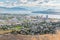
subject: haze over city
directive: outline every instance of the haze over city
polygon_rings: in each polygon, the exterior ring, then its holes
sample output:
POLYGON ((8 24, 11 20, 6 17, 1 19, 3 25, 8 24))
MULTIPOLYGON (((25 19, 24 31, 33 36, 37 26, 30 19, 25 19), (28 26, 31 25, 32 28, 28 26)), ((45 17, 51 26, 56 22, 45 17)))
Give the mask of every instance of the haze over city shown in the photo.
POLYGON ((60 0, 0 0, 0 40, 60 40, 60 0))
POLYGON ((12 13, 13 14, 13 13, 16 13, 16 14, 48 14, 50 16, 51 13, 51 16, 52 16, 52 14, 57 14, 55 16, 53 15, 55 18, 60 18, 59 16, 57 16, 57 15, 60 15, 60 0, 0 0, 0 13, 10 13, 11 14, 12 13), (47 11, 48 10, 48 11, 47 11), (18 12, 18 13, 17 12, 18 12), (33 13, 34 12, 34 13, 33 13), (56 17, 55 16, 56 16, 56 17))

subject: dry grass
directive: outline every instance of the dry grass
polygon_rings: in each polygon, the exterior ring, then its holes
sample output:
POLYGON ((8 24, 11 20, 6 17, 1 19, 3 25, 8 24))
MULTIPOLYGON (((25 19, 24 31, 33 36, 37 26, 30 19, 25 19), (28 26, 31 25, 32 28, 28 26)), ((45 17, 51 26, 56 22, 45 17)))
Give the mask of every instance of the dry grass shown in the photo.
POLYGON ((5 30, 0 30, 0 34, 5 34, 11 32, 13 30, 7 30, 3 31, 5 30))
POLYGON ((11 34, 0 36, 0 40, 60 40, 60 31, 56 31, 58 32, 55 34, 50 34, 38 35, 19 35, 21 34, 15 35, 11 34))

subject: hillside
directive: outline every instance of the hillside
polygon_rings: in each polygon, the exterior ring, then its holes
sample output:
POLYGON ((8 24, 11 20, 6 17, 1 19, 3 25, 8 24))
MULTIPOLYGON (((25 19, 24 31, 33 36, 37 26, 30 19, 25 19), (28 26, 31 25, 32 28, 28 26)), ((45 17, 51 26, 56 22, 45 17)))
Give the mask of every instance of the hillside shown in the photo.
POLYGON ((58 32, 55 34, 50 34, 38 35, 19 35, 21 34, 16 35, 10 34, 0 35, 0 40, 60 40, 60 31, 56 31, 58 32))

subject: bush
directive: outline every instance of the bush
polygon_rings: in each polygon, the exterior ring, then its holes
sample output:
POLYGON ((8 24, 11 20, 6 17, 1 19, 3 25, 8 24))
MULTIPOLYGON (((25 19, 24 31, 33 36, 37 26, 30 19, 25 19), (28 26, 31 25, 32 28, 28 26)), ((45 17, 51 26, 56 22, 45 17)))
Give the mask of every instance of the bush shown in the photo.
POLYGON ((28 35, 32 35, 43 34, 55 34, 56 30, 56 27, 48 23, 48 24, 45 22, 41 23, 43 24, 39 23, 38 24, 34 23, 36 24, 31 23, 33 24, 28 23, 28 26, 26 23, 22 25, 25 25, 23 27, 25 28, 21 28, 18 32, 18 34, 28 35), (30 24, 30 25, 29 26, 29 24, 30 24), (26 28, 26 26, 27 26, 27 27, 26 28))

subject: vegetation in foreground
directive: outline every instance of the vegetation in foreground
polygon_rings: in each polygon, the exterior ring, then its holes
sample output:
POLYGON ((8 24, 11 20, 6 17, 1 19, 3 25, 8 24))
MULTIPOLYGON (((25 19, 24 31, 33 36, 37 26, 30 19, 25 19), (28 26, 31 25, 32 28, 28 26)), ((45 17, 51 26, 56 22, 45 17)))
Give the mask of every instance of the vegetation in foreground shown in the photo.
MULTIPOLYGON (((44 22, 39 22, 39 23, 31 23, 31 22, 25 22, 21 24, 17 24, 17 25, 5 25, 0 27, 0 30, 3 30, 2 32, 3 32, 2 34, 5 34, 4 31, 6 32, 7 31, 7 33, 12 33, 12 34, 22 34, 22 35, 37 35, 37 34, 55 34, 56 33, 56 23, 50 22, 49 24, 48 22, 44 21, 44 22)), ((0 34, 1 34, 1 33, 0 34)))

